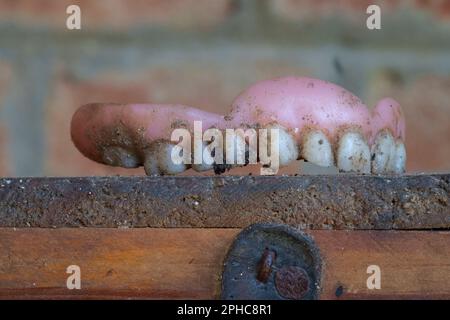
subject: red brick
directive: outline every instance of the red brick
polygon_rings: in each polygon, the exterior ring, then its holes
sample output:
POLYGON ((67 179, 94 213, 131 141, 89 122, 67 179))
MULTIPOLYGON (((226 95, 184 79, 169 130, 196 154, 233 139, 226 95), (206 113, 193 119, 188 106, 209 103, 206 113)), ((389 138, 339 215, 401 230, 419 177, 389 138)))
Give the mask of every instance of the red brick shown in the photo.
POLYGON ((69 131, 71 116, 80 105, 93 102, 119 102, 124 103, 141 102, 164 103, 179 103, 198 107, 207 110, 225 114, 235 96, 252 83, 261 80, 288 74, 309 75, 308 69, 277 60, 269 61, 252 57, 251 61, 234 61, 241 67, 233 68, 227 64, 198 62, 182 63, 167 62, 167 64, 154 64, 135 70, 122 71, 114 68, 108 72, 100 73, 89 79, 78 79, 67 69, 61 68, 56 72, 51 95, 47 104, 47 146, 46 175, 58 176, 79 175, 140 174, 144 174, 143 168, 130 170, 107 167, 84 158, 72 144, 69 131))
POLYGON ((407 128, 406 126, 407 168, 410 172, 424 171, 450 171, 450 145, 449 141, 450 133, 450 77, 444 77, 433 75, 419 77, 403 83, 395 80, 396 77, 389 76, 389 73, 385 73, 378 76, 371 85, 372 95, 372 102, 375 97, 390 96, 399 101, 402 106, 405 113, 407 128))
POLYGON ((398 7, 402 0, 338 0, 334 1, 326 0, 274 0, 272 1, 268 1, 269 7, 274 14, 290 21, 313 20, 331 16, 344 16, 345 18, 358 19, 366 15, 366 10, 369 5, 374 4, 380 5, 383 10, 388 10, 390 11, 398 7))
MULTIPOLYGON (((7 176, 12 174, 13 170, 13 164, 9 162, 8 152, 10 140, 6 126, 5 119, 0 118, 0 176, 7 176)), ((0 110, 3 106, 3 101, 11 85, 12 69, 5 63, 0 62, 0 110)))
POLYGON ((438 17, 447 19, 450 18, 450 1, 448 0, 416 0, 416 3, 419 8, 432 12, 438 17))
POLYGON ((45 174, 53 176, 76 175, 95 175, 126 174, 141 173, 140 169, 126 170, 119 168, 114 168, 96 163, 86 158, 80 154, 73 144, 70 138, 70 123, 72 115, 78 107, 86 103, 100 101, 107 102, 111 101, 126 102, 132 100, 145 100, 145 87, 137 85, 134 83, 127 84, 118 80, 106 76, 100 80, 94 79, 86 81, 78 81, 72 78, 63 70, 58 70, 55 79, 55 85, 52 90, 53 94, 48 102, 46 123, 47 157, 45 161, 45 174))
POLYGON ((7 20, 26 25, 48 26, 65 29, 67 16, 66 9, 69 5, 79 5, 81 9, 82 29, 87 30, 94 28, 108 29, 148 26, 156 26, 182 28, 202 28, 215 26, 227 18, 232 9, 231 0, 134 0, 111 0, 103 1, 81 0, 0 0, 0 16, 3 21, 7 20))
POLYGON ((438 18, 450 18, 450 0, 337 0, 333 1, 327 0, 268 0, 269 8, 278 16, 290 21, 314 20, 332 16, 342 16, 347 19, 353 20, 362 18, 367 16, 366 11, 367 7, 372 4, 376 4, 380 6, 383 13, 398 13, 406 9, 426 12, 426 14, 431 13, 438 18))

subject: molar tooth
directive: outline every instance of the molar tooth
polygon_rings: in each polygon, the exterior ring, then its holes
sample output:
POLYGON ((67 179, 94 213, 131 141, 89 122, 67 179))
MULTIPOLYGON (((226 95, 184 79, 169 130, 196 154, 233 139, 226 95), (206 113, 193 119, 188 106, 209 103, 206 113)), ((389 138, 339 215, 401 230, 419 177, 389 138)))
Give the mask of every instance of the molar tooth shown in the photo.
POLYGON ((342 135, 338 143, 337 156, 337 167, 342 171, 350 171, 362 173, 370 173, 370 150, 362 135, 360 133, 352 131, 348 131, 342 135))
POLYGON ((170 175, 177 174, 183 172, 188 169, 187 165, 183 163, 179 164, 174 163, 171 156, 173 148, 177 145, 165 142, 156 142, 149 148, 144 152, 145 154, 144 168, 147 175, 163 175, 167 174, 170 175))
POLYGON ((306 133, 302 141, 302 157, 309 162, 313 163, 319 166, 326 167, 330 167, 334 165, 334 158, 332 148, 330 143, 324 133, 320 130, 311 130, 306 133))
MULTIPOLYGON (((248 164, 248 157, 250 150, 250 146, 247 144, 243 129, 242 131, 236 130, 234 134, 234 139, 229 139, 232 140, 232 145, 228 145, 225 141, 224 156, 226 160, 226 164, 231 164, 234 166, 242 166, 248 164)), ((257 156, 256 150, 252 149, 257 156)), ((255 137, 256 139, 256 131, 254 131, 255 137)), ((255 144, 256 148, 258 146, 255 144)))
POLYGON ((112 146, 106 148, 103 152, 103 162, 109 165, 114 166, 119 166, 127 168, 135 168, 140 166, 141 162, 138 156, 122 147, 118 146, 112 146))
POLYGON ((392 135, 386 130, 382 130, 384 131, 379 132, 372 147, 372 152, 371 150, 372 158, 371 164, 372 166, 372 173, 378 174, 385 173, 390 171, 389 164, 392 160, 395 154, 395 141, 392 135))
POLYGON ((213 165, 209 165, 204 163, 200 164, 194 164, 192 165, 192 169, 198 172, 202 172, 211 170, 213 169, 213 165))
POLYGON ((404 144, 401 140, 397 140, 395 144, 395 151, 388 164, 388 170, 393 173, 398 174, 404 173, 406 168, 406 150, 404 144))
MULTIPOLYGON (((211 149, 208 142, 203 141, 201 146, 197 147, 197 145, 193 143, 193 155, 197 153, 199 153, 203 155, 202 153, 203 152, 208 152, 211 154, 211 149), (198 150, 199 147, 201 147, 201 150, 198 150)), ((203 161, 203 157, 202 155, 202 163, 198 164, 192 164, 192 169, 198 172, 208 171, 213 169, 213 164, 208 164, 203 161)))
POLYGON ((239 166, 246 165, 247 157, 248 146, 245 140, 245 137, 237 133, 234 135, 234 139, 231 139, 233 145, 228 146, 226 140, 227 135, 224 130, 223 135, 223 143, 222 148, 223 159, 222 163, 216 163, 214 158, 215 158, 214 148, 210 142, 203 141, 201 146, 202 150, 196 150, 196 146, 194 146, 194 152, 203 152, 202 156, 202 160, 203 160, 201 164, 193 164, 191 168, 198 172, 211 170, 219 166, 229 169, 233 167, 239 166), (205 157, 204 153, 208 153, 210 156, 210 160, 212 164, 205 163, 204 158, 205 157), (228 151, 230 153, 228 156, 228 151), (243 162, 241 163, 242 158, 243 162))

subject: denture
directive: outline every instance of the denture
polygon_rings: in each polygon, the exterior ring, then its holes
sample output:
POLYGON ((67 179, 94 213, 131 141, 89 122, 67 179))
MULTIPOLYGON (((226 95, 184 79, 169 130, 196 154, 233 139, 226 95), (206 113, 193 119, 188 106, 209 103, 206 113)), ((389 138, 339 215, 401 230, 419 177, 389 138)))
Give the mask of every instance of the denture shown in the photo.
POLYGON ((71 126, 71 136, 76 147, 88 158, 107 165, 129 168, 144 166, 146 173, 150 175, 178 174, 190 168, 199 171, 217 169, 212 165, 176 164, 172 162, 171 153, 177 142, 171 141, 171 135, 174 129, 183 128, 192 132, 194 121, 202 121, 203 130, 210 128, 216 128, 220 130, 242 128, 279 128, 279 143, 280 165, 285 166, 293 161, 301 159, 324 167, 336 166, 340 171, 347 172, 382 174, 397 174, 405 172, 406 152, 404 144, 405 138, 405 122, 401 106, 392 98, 385 98, 379 101, 373 110, 369 110, 360 99, 345 89, 332 83, 312 78, 285 77, 260 82, 253 85, 238 96, 232 104, 231 112, 225 116, 182 105, 93 103, 80 107, 73 116, 71 126))

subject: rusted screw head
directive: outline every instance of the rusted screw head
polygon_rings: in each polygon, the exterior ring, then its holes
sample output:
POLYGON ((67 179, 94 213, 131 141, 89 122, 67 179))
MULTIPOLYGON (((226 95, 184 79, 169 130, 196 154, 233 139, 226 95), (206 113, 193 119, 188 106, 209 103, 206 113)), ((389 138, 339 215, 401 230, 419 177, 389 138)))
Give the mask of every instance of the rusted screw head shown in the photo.
POLYGON ((308 292, 310 283, 309 277, 306 271, 302 268, 294 266, 288 266, 280 269, 275 275, 275 286, 279 294, 283 297, 287 299, 291 299, 298 300, 302 299, 308 292))
POLYGON ((258 264, 258 267, 257 280, 261 282, 266 283, 271 273, 272 268, 272 264, 273 264, 276 258, 276 254, 275 251, 265 248, 265 249, 258 264))
POLYGON ((312 238, 294 228, 285 225, 273 224, 254 224, 243 230, 237 237, 228 251, 224 264, 224 269, 222 275, 222 290, 221 295, 222 299, 269 299, 273 300, 288 299, 317 299, 319 295, 322 264, 320 254, 312 238))

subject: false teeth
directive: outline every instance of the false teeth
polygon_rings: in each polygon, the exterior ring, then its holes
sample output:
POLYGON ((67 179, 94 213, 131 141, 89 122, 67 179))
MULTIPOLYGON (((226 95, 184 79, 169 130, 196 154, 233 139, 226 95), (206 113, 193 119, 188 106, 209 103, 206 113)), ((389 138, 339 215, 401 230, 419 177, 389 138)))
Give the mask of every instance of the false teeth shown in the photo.
POLYGON ((337 167, 342 171, 349 172, 366 173, 370 173, 370 150, 367 144, 361 134, 357 132, 349 131, 341 136, 338 147, 337 152, 337 167))
POLYGON ((313 163, 319 166, 329 167, 334 165, 334 157, 332 148, 330 143, 324 133, 320 130, 308 130, 304 135, 302 142, 302 157, 309 162, 313 163))
POLYGON ((397 141, 395 146, 395 150, 394 155, 388 165, 388 171, 396 174, 400 174, 405 172, 406 162, 406 150, 403 142, 399 141, 397 141))
POLYGON ((378 174, 385 173, 391 171, 394 165, 395 149, 395 141, 391 134, 386 130, 384 130, 378 133, 372 146, 372 173, 378 174))
POLYGON ((176 146, 170 143, 164 142, 155 142, 150 148, 146 149, 144 153, 145 155, 144 168, 147 175, 172 175, 181 173, 188 169, 187 165, 183 163, 177 164, 173 162, 172 157, 172 152, 176 146))
POLYGON ((138 156, 136 156, 133 152, 129 151, 124 148, 116 146, 111 146, 113 147, 108 147, 104 149, 103 154, 103 159, 104 163, 113 166, 119 166, 127 168, 135 168, 140 166, 141 162, 138 156))
MULTIPOLYGON (((76 147, 86 156, 93 160, 115 166, 135 167, 143 164, 147 174, 177 174, 191 167, 198 171, 213 170, 220 172, 234 166, 249 162, 252 154, 257 153, 256 159, 265 167, 274 164, 269 173, 276 173, 278 166, 285 166, 298 159, 304 159, 319 166, 328 167, 335 165, 340 171, 378 174, 401 173, 405 171, 406 160, 405 139, 405 119, 400 105, 389 97, 379 101, 373 110, 366 107, 359 98, 343 88, 322 80, 307 78, 286 77, 259 82, 247 89, 234 100, 230 113, 225 116, 182 105, 136 104, 91 104, 83 106, 73 115, 71 126, 71 136, 76 147), (222 156, 217 152, 213 163, 190 161, 181 164, 172 162, 170 154, 173 150, 171 136, 175 129, 183 129, 197 137, 205 134, 202 128, 216 128, 222 132, 244 128, 256 128, 258 137, 257 146, 247 142, 223 151, 224 164, 217 163, 217 158, 222 156), (278 129, 274 135, 278 137, 278 143, 271 142, 271 129, 278 129), (259 141, 260 134, 268 136, 268 142, 259 141), (200 129, 196 130, 196 122, 200 122, 200 129), (243 156, 245 161, 238 162, 243 156)), ((193 153, 206 150, 206 158, 212 157, 213 147, 200 141, 192 144, 193 153)))

